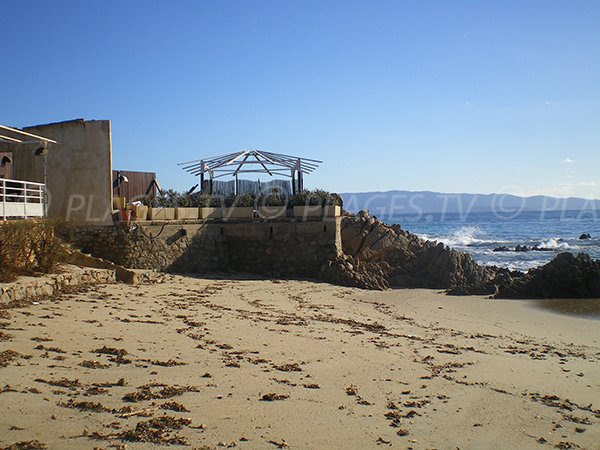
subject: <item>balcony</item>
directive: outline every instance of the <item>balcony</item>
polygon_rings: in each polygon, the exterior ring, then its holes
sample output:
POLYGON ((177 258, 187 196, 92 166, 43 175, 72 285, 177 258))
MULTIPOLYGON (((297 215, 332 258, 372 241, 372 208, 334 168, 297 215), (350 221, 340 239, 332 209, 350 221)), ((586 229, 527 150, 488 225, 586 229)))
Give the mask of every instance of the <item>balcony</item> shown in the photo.
POLYGON ((46 200, 45 191, 45 185, 40 183, 1 178, 0 181, 0 220, 17 219, 30 219, 44 217, 46 200))

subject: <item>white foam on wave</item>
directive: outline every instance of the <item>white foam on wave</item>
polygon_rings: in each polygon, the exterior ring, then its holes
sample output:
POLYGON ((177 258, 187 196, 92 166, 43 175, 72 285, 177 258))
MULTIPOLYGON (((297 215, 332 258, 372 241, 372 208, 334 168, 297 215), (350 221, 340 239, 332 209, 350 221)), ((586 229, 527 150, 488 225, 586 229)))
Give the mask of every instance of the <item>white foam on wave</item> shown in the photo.
POLYGON ((482 239, 486 235, 478 226, 465 226, 456 230, 455 232, 448 236, 435 238, 437 241, 445 244, 451 247, 464 247, 476 244, 481 244, 492 243, 496 241, 482 239))
POLYGON ((480 261, 481 264, 485 266, 494 266, 504 268, 511 270, 517 270, 525 272, 533 268, 540 267, 544 265, 550 261, 550 259, 546 260, 542 259, 538 259, 534 260, 522 260, 500 261, 480 261))
POLYGON ((560 238, 551 238, 549 239, 541 242, 539 245, 540 248, 545 248, 561 250, 565 250, 570 248, 569 244, 565 242, 560 242, 560 238))

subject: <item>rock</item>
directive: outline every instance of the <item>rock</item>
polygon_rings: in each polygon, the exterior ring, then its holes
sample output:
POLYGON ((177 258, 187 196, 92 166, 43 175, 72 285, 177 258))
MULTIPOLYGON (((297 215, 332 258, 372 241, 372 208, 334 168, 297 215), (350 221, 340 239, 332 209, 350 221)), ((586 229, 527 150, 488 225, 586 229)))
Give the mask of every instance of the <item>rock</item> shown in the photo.
POLYGON ((583 233, 579 238, 580 240, 584 240, 591 239, 591 235, 588 233, 583 233))
POLYGON ((527 246, 523 245, 524 246, 518 245, 515 248, 515 252, 525 252, 529 251, 529 248, 527 246))
POLYGON ((571 253, 561 253, 544 266, 529 270, 529 272, 500 284, 497 276, 495 282, 498 286, 497 298, 600 298, 600 261, 594 261, 586 253, 575 256, 571 253))
POLYGON ((511 251, 508 247, 504 246, 500 246, 493 249, 493 252, 504 252, 511 251))
POLYGON ((384 290, 390 287, 385 277, 383 270, 375 264, 367 265, 363 264, 361 265, 357 264, 351 256, 344 256, 328 262, 323 265, 321 269, 321 278, 325 281, 334 284, 373 290, 384 290))
POLYGON ((350 257, 355 270, 349 272, 347 266, 343 266, 335 260, 322 269, 322 275, 328 282, 334 279, 345 280, 346 285, 355 285, 360 281, 363 286, 372 285, 378 289, 383 287, 451 289, 468 286, 469 290, 488 294, 495 293, 494 286, 489 283, 495 274, 486 268, 477 265, 468 254, 455 251, 442 244, 422 239, 403 230, 398 226, 388 226, 372 217, 366 211, 362 211, 355 217, 343 217, 342 222, 342 243, 344 254, 350 257), (374 275, 372 280, 367 274, 374 275))
POLYGON ((529 250, 534 251, 553 251, 553 249, 545 247, 539 247, 536 245, 535 245, 529 250))

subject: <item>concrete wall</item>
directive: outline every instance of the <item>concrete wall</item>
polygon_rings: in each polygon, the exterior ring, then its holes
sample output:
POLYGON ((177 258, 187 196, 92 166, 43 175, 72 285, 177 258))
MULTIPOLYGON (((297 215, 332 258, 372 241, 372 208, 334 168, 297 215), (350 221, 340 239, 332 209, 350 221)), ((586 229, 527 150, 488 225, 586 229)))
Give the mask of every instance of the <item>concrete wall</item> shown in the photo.
POLYGON ((2 148, 0 148, 0 178, 12 178, 12 165, 13 155, 12 151, 2 151, 2 148))
MULTIPOLYGON (((75 223, 112 224, 112 196, 112 165, 110 120, 94 121, 75 120, 71 121, 25 128, 25 131, 56 140, 60 144, 51 144, 46 155, 47 169, 47 186, 49 199, 48 212, 49 217, 59 218, 75 223)), ((33 156, 32 151, 24 151, 13 152, 13 175, 15 179, 43 182, 43 157, 33 156)))
POLYGON ((226 271, 281 275, 318 277, 322 264, 342 254, 340 218, 334 220, 307 222, 269 222, 184 224, 140 226, 132 230, 118 226, 92 227, 77 227, 71 229, 67 239, 92 255, 107 259, 130 268, 148 268, 168 270, 175 272, 202 273, 216 271, 226 271))

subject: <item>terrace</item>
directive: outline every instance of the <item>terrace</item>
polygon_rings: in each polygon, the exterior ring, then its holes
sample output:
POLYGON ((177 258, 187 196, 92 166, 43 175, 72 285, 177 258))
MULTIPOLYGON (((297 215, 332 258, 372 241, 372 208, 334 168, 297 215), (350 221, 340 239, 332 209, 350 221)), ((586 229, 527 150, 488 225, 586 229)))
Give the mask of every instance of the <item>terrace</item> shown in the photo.
POLYGON ((11 127, 0 125, 0 149, 2 153, 0 179, 0 220, 37 218, 46 216, 47 206, 46 179, 46 155, 51 144, 57 144, 56 141, 11 127), (14 152, 27 152, 28 150, 34 156, 43 158, 44 174, 44 183, 26 180, 12 179, 12 156, 14 152))

